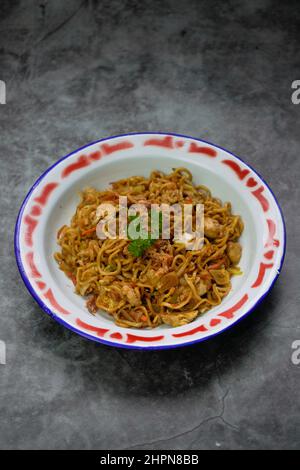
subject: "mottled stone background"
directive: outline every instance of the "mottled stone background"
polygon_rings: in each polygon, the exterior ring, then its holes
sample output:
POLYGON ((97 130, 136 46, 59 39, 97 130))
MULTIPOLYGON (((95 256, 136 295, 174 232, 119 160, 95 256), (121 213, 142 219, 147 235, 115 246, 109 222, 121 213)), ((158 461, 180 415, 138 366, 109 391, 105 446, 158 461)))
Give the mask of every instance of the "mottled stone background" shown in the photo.
POLYGON ((291 82, 299 78, 300 8, 298 1, 281 2, 268 0, 196 1, 80 0, 54 1, 0 0, 0 78, 7 84, 7 105, 0 105, 1 217, 0 339, 7 343, 7 365, 0 365, 0 448, 164 449, 191 449, 298 448, 300 439, 300 367, 291 363, 291 343, 300 337, 299 300, 299 178, 300 174, 299 141, 300 106, 291 103, 291 82), (27 292, 17 271, 13 250, 13 231, 17 212, 26 192, 38 176, 61 156, 93 140, 119 133, 152 130, 180 132, 208 139, 238 154, 255 167, 271 185, 283 208, 288 230, 288 249, 284 269, 273 291, 253 314, 230 331, 208 342, 184 349, 158 352, 144 352, 113 349, 90 342, 64 329, 44 314, 27 292))

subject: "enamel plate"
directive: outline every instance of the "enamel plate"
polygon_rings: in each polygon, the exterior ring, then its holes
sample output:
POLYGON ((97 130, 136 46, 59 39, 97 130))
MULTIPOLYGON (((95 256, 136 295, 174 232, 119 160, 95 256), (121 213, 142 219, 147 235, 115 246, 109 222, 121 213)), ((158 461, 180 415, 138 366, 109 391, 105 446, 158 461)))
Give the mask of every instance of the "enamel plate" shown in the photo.
POLYGON ((178 347, 202 341, 227 329, 251 312, 269 291, 280 273, 285 251, 285 226, 280 208, 271 190, 263 179, 248 165, 228 151, 203 140, 175 134, 146 133, 122 135, 100 140, 75 151, 60 160, 47 170, 32 186, 21 207, 15 228, 15 253, 21 276, 30 293, 46 313, 64 326, 85 337, 108 345, 127 348, 158 349, 178 347), (104 190, 111 181, 135 175, 149 176, 150 172, 155 169, 170 173, 172 167, 186 167, 192 172, 194 182, 209 187, 215 197, 232 203, 233 213, 241 215, 246 226, 240 241, 244 250, 240 264, 244 275, 232 277, 232 290, 220 305, 199 317, 192 323, 175 328, 164 325, 154 329, 129 329, 116 326, 106 313, 100 312, 95 316, 91 315, 85 307, 85 299, 75 294, 73 284, 58 267, 53 257, 54 252, 58 250, 56 239, 58 229, 69 222, 79 202, 79 192, 88 185, 104 190))

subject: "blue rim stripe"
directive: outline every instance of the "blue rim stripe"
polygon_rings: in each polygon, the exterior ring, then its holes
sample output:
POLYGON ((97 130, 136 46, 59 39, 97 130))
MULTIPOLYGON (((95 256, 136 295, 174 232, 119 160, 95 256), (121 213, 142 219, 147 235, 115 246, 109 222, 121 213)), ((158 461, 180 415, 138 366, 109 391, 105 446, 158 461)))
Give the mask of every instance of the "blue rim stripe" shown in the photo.
POLYGON ((274 193, 268 184, 252 166, 247 163, 241 158, 224 148, 208 141, 201 139, 181 134, 166 132, 136 132, 134 133, 120 134, 107 138, 103 138, 92 142, 71 152, 58 160, 45 171, 35 182, 29 190, 23 201, 18 214, 15 227, 14 238, 14 248, 17 265, 24 284, 31 295, 42 309, 51 317, 60 324, 83 337, 105 345, 127 349, 144 350, 151 350, 174 349, 206 341, 228 330, 237 324, 251 313, 264 299, 273 287, 281 271, 286 253, 286 226, 282 210, 274 193), (141 346, 116 343, 92 336, 72 326, 56 315, 41 299, 33 288, 25 272, 20 253, 20 245, 19 240, 21 219, 28 200, 33 191, 51 170, 64 160, 70 157, 78 152, 103 141, 107 141, 122 137, 136 136, 134 135, 168 135, 195 140, 213 146, 226 152, 240 161, 253 171, 264 183, 271 193, 280 213, 283 225, 283 252, 278 270, 268 290, 258 298, 257 302, 239 318, 225 328, 204 338, 199 339, 178 344, 157 346, 141 346))

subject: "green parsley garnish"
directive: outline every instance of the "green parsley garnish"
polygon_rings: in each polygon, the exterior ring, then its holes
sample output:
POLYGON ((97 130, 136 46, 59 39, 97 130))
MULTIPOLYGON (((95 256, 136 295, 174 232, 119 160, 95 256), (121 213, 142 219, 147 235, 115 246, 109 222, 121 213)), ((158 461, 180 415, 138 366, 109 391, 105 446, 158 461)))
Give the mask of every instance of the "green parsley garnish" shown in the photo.
MULTIPOLYGON (((151 232, 150 235, 143 233, 141 233, 140 228, 140 224, 138 224, 137 227, 139 229, 140 233, 140 238, 132 240, 128 246, 128 249, 131 254, 136 257, 142 256, 145 250, 146 250, 151 246, 157 241, 157 238, 152 239, 151 236, 151 232)), ((162 231, 162 214, 160 211, 159 216, 159 237, 162 231)), ((136 216, 129 216, 129 221, 135 220, 138 216, 139 215, 134 215, 136 216)), ((127 233, 128 235, 129 240, 130 238, 129 233, 127 233)))
POLYGON ((137 257, 142 256, 145 250, 149 248, 156 240, 148 239, 137 239, 131 241, 128 247, 129 252, 134 256, 137 257))

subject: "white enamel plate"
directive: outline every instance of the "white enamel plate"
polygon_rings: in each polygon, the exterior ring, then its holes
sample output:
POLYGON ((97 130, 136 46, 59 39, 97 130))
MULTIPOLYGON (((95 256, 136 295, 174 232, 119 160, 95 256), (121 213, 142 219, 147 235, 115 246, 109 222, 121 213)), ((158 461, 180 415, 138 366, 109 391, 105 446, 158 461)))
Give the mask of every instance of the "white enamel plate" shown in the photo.
POLYGON ((265 181, 250 167, 240 159, 224 149, 202 140, 175 134, 146 133, 116 136, 95 142, 68 155, 49 168, 33 185, 22 204, 17 220, 15 234, 15 250, 18 267, 26 287, 44 311, 64 326, 85 337, 108 345, 128 348, 157 349, 177 347, 202 341, 229 328, 249 313, 267 294, 278 276, 283 262, 285 250, 285 229, 282 214, 276 199, 265 181), (52 255, 57 249, 56 236, 59 228, 69 222, 79 202, 79 192, 88 185, 104 190, 111 181, 135 175, 148 176, 154 168, 166 172, 182 165, 192 171, 194 183, 208 186, 215 197, 232 203, 234 213, 241 215, 245 224, 245 229, 240 241, 243 247, 243 253, 240 265, 244 275, 232 277, 232 290, 222 303, 187 325, 175 328, 164 325, 154 329, 129 329, 116 326, 107 314, 99 312, 96 316, 91 315, 85 307, 85 299, 75 294, 73 284, 58 267, 52 255))

